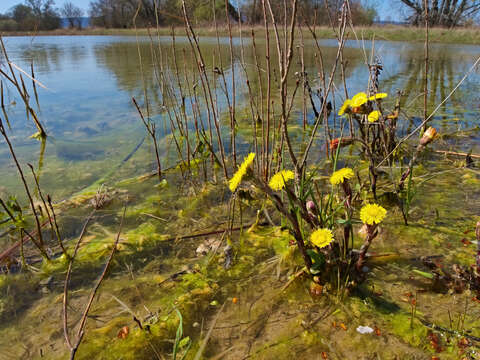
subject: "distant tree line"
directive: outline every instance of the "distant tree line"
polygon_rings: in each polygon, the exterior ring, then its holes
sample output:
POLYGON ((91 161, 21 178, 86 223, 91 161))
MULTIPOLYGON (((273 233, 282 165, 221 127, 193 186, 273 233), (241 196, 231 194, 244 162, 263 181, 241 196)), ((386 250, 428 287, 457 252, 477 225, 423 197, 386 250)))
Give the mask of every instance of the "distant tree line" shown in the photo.
MULTIPOLYGON (((90 4, 89 14, 91 18, 91 23, 96 26, 116 28, 128 28, 134 26, 134 21, 137 26, 154 26, 158 25, 164 26, 183 22, 182 0, 93 0, 90 4)), ((231 1, 219 0, 186 0, 186 9, 191 21, 198 24, 211 24, 215 19, 219 22, 225 22, 227 13, 232 20, 253 24, 261 24, 264 18, 262 0, 231 1), (242 3, 240 9, 234 7, 238 3, 242 3)), ((303 20, 313 23, 313 21, 320 25, 328 25, 333 18, 334 22, 343 0, 328 0, 325 4, 325 0, 298 0, 299 15, 303 20)), ((353 23, 368 25, 372 24, 377 13, 374 7, 366 5, 361 0, 350 0, 353 23)), ((283 22, 286 11, 288 17, 291 10, 290 1, 287 1, 287 9, 284 8, 284 1, 271 0, 272 10, 278 22, 283 22)))
MULTIPOLYGON (((329 26, 337 22, 344 0, 298 0, 298 21, 304 23, 329 26)), ((355 25, 372 25, 377 16, 377 12, 373 4, 368 1, 350 0, 349 4, 352 21, 355 25)), ((248 0, 241 10, 249 23, 262 23, 264 20, 264 12, 262 0, 248 0)), ((284 1, 271 1, 272 12, 279 21, 283 23, 286 14, 287 20, 291 17, 289 6, 285 10, 284 1)), ((269 16, 269 10, 266 6, 266 12, 269 16)))
MULTIPOLYGON (((89 13, 92 25, 110 28, 130 28, 135 25, 139 27, 152 26, 164 26, 183 23, 182 0, 93 0, 90 3, 89 13)), ((216 18, 219 22, 223 22, 227 12, 233 20, 239 20, 239 11, 228 1, 222 0, 186 0, 186 5, 187 13, 193 23, 200 24, 210 23, 216 18)))
POLYGON ((66 18, 70 27, 81 27, 81 19, 83 12, 81 9, 69 2, 65 3, 61 9, 55 8, 55 0, 25 0, 24 3, 16 4, 10 11, 5 14, 0 14, 0 31, 29 31, 54 30, 61 27, 62 23, 62 17, 66 18))
MULTIPOLYGON (((183 22, 182 0, 91 0, 89 14, 92 19, 92 25, 115 28, 128 28, 133 26, 135 21, 137 26, 165 26, 183 22)), ((398 9, 403 9, 407 11, 407 20, 410 24, 419 26, 425 24, 426 15, 430 26, 452 27, 471 23, 480 11, 480 0, 390 0, 389 4, 393 7, 398 5, 396 10, 391 10, 398 16, 398 9)), ((261 24, 264 19, 263 0, 228 1, 222 0, 186 0, 186 8, 191 21, 198 24, 211 24, 215 18, 219 22, 225 21, 227 12, 232 19, 251 24, 261 24), (239 10, 235 7, 238 3, 242 4, 239 10)), ((330 25, 338 20, 338 15, 344 0, 297 0, 298 8, 298 21, 320 25, 330 25)), ((352 22, 357 25, 372 25, 377 16, 376 4, 379 0, 350 0, 349 3, 352 22)), ((291 8, 291 1, 271 0, 272 11, 277 21, 281 23, 285 21, 285 14, 289 19, 291 8)), ((270 9, 265 9, 268 16, 270 9)))
MULTIPOLYGON (((89 7, 90 25, 108 28, 124 28, 156 26, 166 26, 183 23, 182 0, 92 0, 89 7)), ((24 0, 24 2, 15 6, 5 15, 0 14, 0 31, 15 31, 52 30, 61 27, 61 18, 66 19, 70 27, 81 28, 83 11, 71 2, 65 3, 61 9, 55 8, 55 0, 24 0)), ((427 18, 430 26, 452 27, 471 23, 480 11, 480 0, 390 0, 391 6, 398 4, 408 11, 407 17, 410 24, 419 26, 424 25, 427 18)), ((187 13, 192 23, 196 25, 212 24, 215 19, 218 23, 225 22, 227 16, 233 21, 241 21, 248 24, 262 24, 264 20, 264 10, 270 17, 270 9, 264 9, 264 0, 245 0, 241 1, 217 0, 185 0, 187 13), (240 8, 235 8, 236 4, 241 4, 240 8)), ((303 24, 335 25, 344 0, 297 0, 298 8, 298 21, 303 24)), ((375 4, 376 0, 350 0, 349 5, 352 22, 356 25, 371 25, 377 17, 375 4)), ((283 23, 291 17, 291 1, 271 0, 271 10, 278 23, 283 23)))

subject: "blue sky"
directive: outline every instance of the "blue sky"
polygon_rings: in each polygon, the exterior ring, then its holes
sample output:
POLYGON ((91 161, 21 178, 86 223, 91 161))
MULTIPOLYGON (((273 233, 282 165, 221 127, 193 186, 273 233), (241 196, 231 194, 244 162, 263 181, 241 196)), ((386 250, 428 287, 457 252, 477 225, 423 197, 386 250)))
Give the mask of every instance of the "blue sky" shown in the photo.
MULTIPOLYGON (((24 1, 22 0, 0 0, 0 13, 4 13, 14 6, 20 3, 24 3, 24 1)), ((70 3, 71 2, 84 10, 88 10, 88 7, 90 0, 70 0, 70 3)), ((69 0, 55 0, 56 7, 61 7, 64 3, 68 1, 69 0)))

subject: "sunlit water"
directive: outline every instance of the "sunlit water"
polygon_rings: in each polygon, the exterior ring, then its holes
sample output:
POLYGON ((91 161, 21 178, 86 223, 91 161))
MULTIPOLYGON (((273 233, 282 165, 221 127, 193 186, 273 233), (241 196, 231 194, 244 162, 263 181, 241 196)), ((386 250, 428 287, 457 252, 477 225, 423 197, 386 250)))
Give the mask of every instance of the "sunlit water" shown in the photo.
MULTIPOLYGON (((28 72, 33 61, 36 77, 47 89, 37 86, 40 103, 39 117, 47 130, 48 136, 41 174, 41 182, 47 192, 56 193, 61 199, 91 184, 115 167, 140 144, 146 132, 130 99, 134 96, 140 104, 144 104, 144 84, 147 89, 150 116, 158 122, 161 136, 170 129, 167 117, 162 111, 162 92, 152 65, 151 44, 149 38, 141 38, 137 44, 135 37, 60 36, 56 37, 18 37, 4 38, 10 60, 28 72), (140 69, 139 47, 143 65, 140 69)), ((404 121, 402 126, 406 129, 418 123, 423 105, 423 44, 375 41, 375 57, 383 66, 380 82, 380 91, 388 92, 392 96, 403 90, 408 96, 403 114, 413 119, 411 123, 404 121)), ((429 102, 431 109, 446 97, 472 65, 480 52, 480 46, 432 44, 430 49, 429 102)), ((435 120, 442 130, 466 129, 477 125, 480 99, 480 85, 478 71, 473 72, 437 113, 435 120)), ((21 162, 39 163, 40 142, 29 138, 36 130, 32 121, 27 119, 21 100, 10 87, 5 96, 11 128, 10 134, 21 162)), ((371 42, 348 41, 345 49, 347 84, 349 95, 366 89, 369 71, 365 65, 371 54, 371 42)), ((245 75, 240 66, 240 43, 244 43, 247 72, 255 95, 259 90, 250 39, 235 38, 234 42, 237 101, 240 117, 248 121, 247 100, 248 93, 245 83, 245 75)), ((218 46, 215 38, 201 38, 208 73, 219 64, 217 50, 222 54, 224 71, 228 82, 231 71, 228 55, 228 39, 222 38, 218 46)), ((19 193, 18 179, 6 147, 0 148, 1 194, 19 193)), ((186 38, 176 38, 178 68, 193 73, 194 64, 186 38)), ((315 89, 319 84, 317 61, 314 57, 316 48, 311 40, 305 44, 305 62, 310 81, 315 89)), ((126 174, 142 172, 152 169, 153 162, 147 141, 142 147, 146 156, 137 158, 126 169, 126 174)), ((336 41, 323 39, 320 43, 327 75, 336 53, 336 41)), ((161 37, 160 46, 166 69, 173 80, 171 37, 161 37)), ((344 99, 343 86, 337 74, 335 101, 338 107, 344 99)), ((222 86, 219 80, 217 92, 220 111, 227 111, 222 86)), ((264 44, 257 39, 257 49, 260 63, 264 62, 264 44)), ((293 113, 301 123, 301 103, 293 113)), ((240 141, 240 148, 247 152, 250 143, 240 141)), ((476 145, 462 143, 463 150, 476 145)), ((295 64, 292 73, 300 69, 299 64, 295 64)), ((31 90, 31 103, 36 104, 31 90)), ((27 85, 31 89, 29 78, 25 78, 27 85)), ((155 38, 153 47, 159 46, 155 38)))

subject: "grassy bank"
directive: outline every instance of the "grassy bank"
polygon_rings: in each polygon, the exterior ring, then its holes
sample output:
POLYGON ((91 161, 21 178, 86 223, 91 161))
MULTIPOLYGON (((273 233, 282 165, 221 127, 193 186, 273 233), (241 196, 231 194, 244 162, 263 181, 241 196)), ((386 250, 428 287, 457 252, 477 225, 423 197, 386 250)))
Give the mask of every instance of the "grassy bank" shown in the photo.
MULTIPOLYGON (((370 27, 356 27, 355 30, 358 38, 371 39, 374 35, 376 39, 394 41, 400 41, 423 42, 425 38, 424 30, 416 27, 402 26, 374 26, 370 27)), ((461 28, 452 30, 443 28, 431 28, 429 38, 432 43, 480 44, 480 32, 478 28, 461 28)), ((2 32, 1 36, 47 36, 78 35, 93 35, 104 36, 113 35, 134 36, 137 32, 133 29, 119 29, 90 28, 82 30, 66 29, 60 29, 52 31, 28 32, 2 32)), ((331 28, 325 27, 319 27, 316 31, 318 38, 333 38, 335 35, 331 28)), ((205 36, 215 36, 215 27, 198 27, 196 30, 198 35, 205 36)), ((247 25, 243 27, 243 35, 249 37, 252 29, 247 25)), ((160 28, 160 35, 169 35, 171 32, 171 28, 160 28)), ((183 27, 179 25, 176 29, 177 35, 182 35, 186 32, 183 27)), ((219 31, 220 35, 228 35, 228 31, 226 27, 219 27, 219 31)), ((138 35, 148 35, 148 29, 137 29, 138 35)), ((261 26, 253 28, 260 37, 264 30, 261 26)), ((355 34, 350 30, 348 39, 355 39, 355 34)), ((311 36, 308 30, 305 27, 303 30, 306 36, 311 36)), ((238 36, 238 27, 234 31, 234 36, 238 36)))

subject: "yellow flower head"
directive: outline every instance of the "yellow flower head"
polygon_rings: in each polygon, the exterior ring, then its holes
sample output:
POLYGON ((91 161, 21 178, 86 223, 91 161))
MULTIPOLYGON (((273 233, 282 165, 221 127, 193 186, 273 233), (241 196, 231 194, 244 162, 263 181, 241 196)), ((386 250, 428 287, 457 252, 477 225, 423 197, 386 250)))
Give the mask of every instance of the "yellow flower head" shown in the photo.
POLYGON ((255 153, 250 153, 245 159, 231 179, 229 181, 229 187, 232 192, 234 192, 237 188, 241 182, 243 177, 244 177, 253 161, 255 157, 255 153))
POLYGON ((368 97, 367 96, 364 92, 361 92, 357 94, 351 99, 351 103, 350 106, 354 108, 357 107, 359 107, 366 103, 368 101, 368 97))
POLYGON ((361 208, 360 213, 360 218, 363 223, 370 225, 378 224, 383 221, 386 215, 387 211, 382 206, 375 204, 366 204, 361 208))
POLYGON ((252 164, 255 157, 255 153, 249 153, 249 154, 244 160, 241 166, 247 168, 252 164))
POLYGON ((330 181, 332 185, 337 185, 344 182, 345 179, 349 179, 353 177, 354 173, 352 169, 350 168, 343 168, 339 170, 334 172, 330 178, 330 181))
POLYGON ((326 247, 328 245, 334 240, 333 235, 331 230, 326 228, 321 228, 323 229, 318 229, 313 232, 310 237, 310 241, 316 246, 320 248, 326 247))
POLYGON ((350 99, 346 99, 339 111, 338 114, 340 116, 341 116, 346 113, 348 113, 350 106, 352 101, 350 99))
POLYGON ((270 188, 276 191, 280 190, 284 188, 287 181, 293 179, 294 179, 294 174, 292 171, 288 170, 283 170, 273 175, 270 180, 269 185, 270 188))
POLYGON ((370 113, 368 116, 368 121, 372 123, 378 121, 379 118, 381 114, 378 110, 375 110, 371 112, 370 113))
POLYGON ((386 93, 378 93, 368 98, 369 101, 372 101, 382 99, 387 97, 389 95, 386 93))

